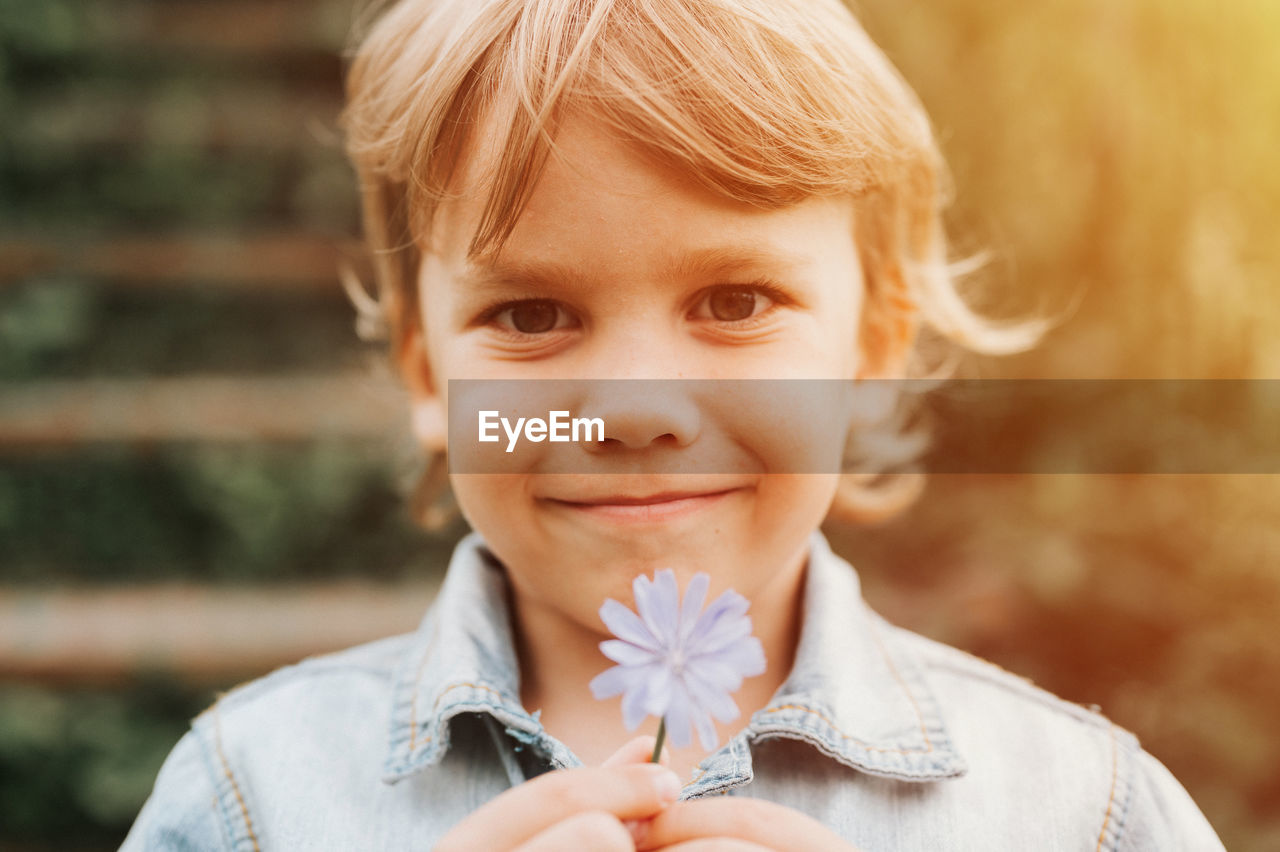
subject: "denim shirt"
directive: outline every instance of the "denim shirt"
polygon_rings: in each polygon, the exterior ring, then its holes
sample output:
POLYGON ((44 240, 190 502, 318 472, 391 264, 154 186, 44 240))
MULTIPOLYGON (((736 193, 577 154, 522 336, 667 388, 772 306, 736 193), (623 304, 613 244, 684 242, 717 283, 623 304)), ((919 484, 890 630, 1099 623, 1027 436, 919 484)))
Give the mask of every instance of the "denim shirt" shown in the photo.
MULTIPOLYGON (((1064 702, 991 664, 888 624, 865 606, 855 572, 815 532, 807 569, 803 626, 792 673, 770 702, 689 777, 682 798, 729 795, 764 798, 810 814, 863 850, 1216 850, 1223 846, 1184 788, 1126 732, 1091 710, 1064 702)), ((503 570, 474 533, 458 545, 439 595, 416 632, 305 660, 237 688, 202 713, 170 754, 122 849, 128 850, 284 850, 429 849, 447 830, 483 803, 542 771, 580 765, 581 761, 521 705, 503 570)))

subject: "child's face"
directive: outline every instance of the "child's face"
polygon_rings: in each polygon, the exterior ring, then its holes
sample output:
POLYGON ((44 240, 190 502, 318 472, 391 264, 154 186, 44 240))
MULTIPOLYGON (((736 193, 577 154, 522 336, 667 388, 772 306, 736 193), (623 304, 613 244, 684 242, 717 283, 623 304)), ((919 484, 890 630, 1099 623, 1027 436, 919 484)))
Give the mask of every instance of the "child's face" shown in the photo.
MULTIPOLYGON (((465 251, 479 218, 480 202, 467 200, 446 204, 436 215, 436 251, 424 255, 420 285, 426 356, 412 346, 404 362, 418 397, 418 424, 439 423, 448 379, 852 378, 859 374, 858 329, 863 290, 849 199, 811 199, 784 209, 767 211, 723 200, 690 179, 612 141, 597 124, 573 118, 556 137, 563 159, 552 156, 513 232, 496 258, 470 262, 465 251), (764 279, 777 293, 757 288, 764 279)), ((596 611, 606 596, 629 599, 628 584, 635 575, 670 566, 685 578, 697 569, 711 572, 714 591, 728 586, 757 599, 773 582, 786 583, 802 567, 808 536, 822 521, 834 495, 836 475, 707 475, 514 474, 454 475, 453 488, 464 514, 506 566, 522 600, 547 608, 593 630, 601 629, 596 611), (633 506, 635 501, 673 492, 685 498, 633 506)), ((698 436, 698 413, 653 411, 623 403, 605 419, 611 430, 626 430, 630 452, 652 445, 692 447, 698 436)), ((472 187, 487 154, 472 155, 460 180, 472 187)), ((746 429, 734 439, 749 447, 761 430, 746 429)), ((439 429, 423 426, 422 439, 439 445, 439 429)))

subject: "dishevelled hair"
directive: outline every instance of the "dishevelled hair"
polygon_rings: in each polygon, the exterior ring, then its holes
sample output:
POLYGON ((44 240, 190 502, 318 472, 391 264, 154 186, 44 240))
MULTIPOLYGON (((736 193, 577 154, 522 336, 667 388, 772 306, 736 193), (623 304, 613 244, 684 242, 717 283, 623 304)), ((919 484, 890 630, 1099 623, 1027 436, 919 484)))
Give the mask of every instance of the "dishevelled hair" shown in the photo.
MULTIPOLYGON (((1043 333, 1042 322, 994 322, 973 311, 958 293, 941 220, 947 188, 945 168, 925 112, 912 91, 839 0, 394 0, 374 7, 350 55, 346 107, 341 119, 348 152, 359 178, 365 236, 374 264, 378 299, 364 299, 366 327, 381 326, 396 354, 420 321, 417 281, 421 254, 431 244, 434 213, 456 196, 454 176, 479 127, 497 128, 503 138, 483 140, 498 153, 469 255, 476 258, 498 252, 520 216, 554 143, 557 125, 570 110, 589 114, 629 142, 728 199, 772 210, 815 196, 847 195, 856 206, 857 241, 866 289, 862 328, 854 330, 864 351, 873 351, 890 323, 908 323, 913 336, 922 324, 965 349, 993 354, 1025 350, 1043 333)), ((892 477, 869 489, 866 474, 841 489, 836 509, 861 518, 885 517, 908 503, 919 490, 919 477, 892 477)), ((424 480, 441 480, 439 458, 424 480)))

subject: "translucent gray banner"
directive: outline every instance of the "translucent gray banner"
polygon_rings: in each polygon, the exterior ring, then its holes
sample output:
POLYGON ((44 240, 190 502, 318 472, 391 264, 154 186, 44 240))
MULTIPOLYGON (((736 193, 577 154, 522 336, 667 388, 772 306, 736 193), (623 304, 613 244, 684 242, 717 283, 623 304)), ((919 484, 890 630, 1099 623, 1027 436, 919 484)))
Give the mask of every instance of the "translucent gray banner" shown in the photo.
POLYGON ((878 473, 912 470, 939 473, 1280 473, 1280 380, 871 380, 457 380, 448 382, 449 462, 451 473, 878 473))

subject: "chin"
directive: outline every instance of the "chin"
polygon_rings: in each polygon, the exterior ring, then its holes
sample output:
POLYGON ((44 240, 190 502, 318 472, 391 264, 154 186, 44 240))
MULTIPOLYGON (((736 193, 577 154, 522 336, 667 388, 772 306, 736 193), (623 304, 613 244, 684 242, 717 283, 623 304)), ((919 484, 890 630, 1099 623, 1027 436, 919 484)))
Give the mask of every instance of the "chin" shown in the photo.
POLYGON ((717 533, 716 527, 693 531, 675 531, 653 530, 619 532, 580 537, 567 552, 576 553, 575 562, 585 558, 594 560, 598 566, 608 566, 610 570, 629 571, 629 577, 670 567, 679 574, 702 570, 714 573, 715 566, 724 562, 727 556, 725 541, 734 539, 717 533))

